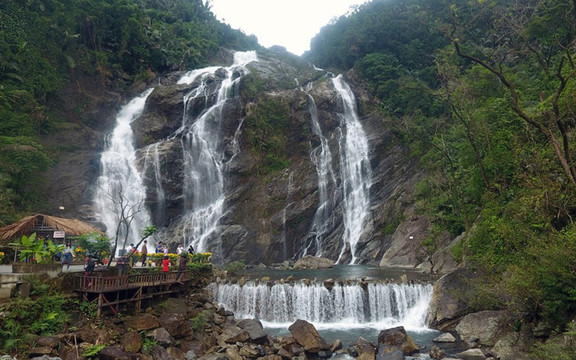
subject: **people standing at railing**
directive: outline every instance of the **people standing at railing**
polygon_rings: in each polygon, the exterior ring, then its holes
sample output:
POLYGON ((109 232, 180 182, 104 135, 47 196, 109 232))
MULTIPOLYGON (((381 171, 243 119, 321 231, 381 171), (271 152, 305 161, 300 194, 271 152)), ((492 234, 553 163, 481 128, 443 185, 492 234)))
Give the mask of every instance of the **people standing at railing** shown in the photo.
POLYGON ((147 240, 144 240, 143 244, 140 251, 142 258, 142 266, 146 266, 147 255, 148 253, 147 244, 147 240))
POLYGON ((167 276, 169 271, 169 267, 170 263, 169 258, 166 254, 162 262, 162 272, 164 275, 164 280, 167 280, 167 276))
POLYGON ((85 261, 84 267, 85 285, 87 287, 91 285, 91 283, 88 278, 88 277, 92 275, 92 273, 94 270, 95 266, 95 262, 88 256, 86 256, 85 261))
POLYGON ((180 255, 180 257, 178 267, 178 271, 176 279, 177 282, 178 280, 181 284, 182 282, 183 281, 179 281, 180 277, 185 270, 186 272, 187 266, 188 257, 186 252, 182 252, 180 255))

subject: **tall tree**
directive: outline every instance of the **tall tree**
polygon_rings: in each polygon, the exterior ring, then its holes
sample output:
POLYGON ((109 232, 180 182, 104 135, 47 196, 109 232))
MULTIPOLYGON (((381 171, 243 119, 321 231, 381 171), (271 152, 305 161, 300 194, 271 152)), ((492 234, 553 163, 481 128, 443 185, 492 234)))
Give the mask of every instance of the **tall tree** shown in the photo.
POLYGON ((535 0, 521 1, 510 0, 499 2, 478 1, 464 12, 462 8, 451 5, 451 20, 444 29, 459 56, 483 67, 496 76, 508 91, 513 111, 530 126, 544 136, 552 147, 565 175, 572 185, 576 188, 576 168, 574 162, 571 136, 576 109, 568 99, 574 94, 576 67, 574 42, 575 38, 575 0, 561 0, 553 1, 535 0))

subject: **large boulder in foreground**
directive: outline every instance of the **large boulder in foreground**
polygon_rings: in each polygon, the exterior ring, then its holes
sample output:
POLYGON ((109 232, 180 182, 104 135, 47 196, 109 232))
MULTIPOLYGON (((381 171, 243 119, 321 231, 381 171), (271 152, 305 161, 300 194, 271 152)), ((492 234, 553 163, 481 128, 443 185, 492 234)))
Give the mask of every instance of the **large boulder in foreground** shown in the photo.
POLYGON ((315 256, 307 255, 297 260, 294 265, 294 269, 311 269, 332 268, 335 264, 335 262, 329 259, 315 256))
POLYGON ((462 268, 443 276, 435 283, 434 288, 433 295, 431 300, 427 317, 427 323, 433 328, 443 331, 452 330, 462 317, 471 311, 465 300, 465 295, 471 292, 470 280, 479 277, 476 273, 468 269, 462 268))
POLYGON ((326 350, 329 349, 329 346, 325 340, 321 337, 313 325, 307 321, 299 319, 289 327, 289 329, 292 335, 296 340, 304 349, 305 351, 313 353, 317 353, 322 350, 326 350))
POLYGON ((502 311, 493 311, 487 310, 466 315, 455 328, 462 340, 470 342, 470 339, 474 339, 478 344, 486 346, 494 346, 498 340, 502 335, 511 331, 512 330, 510 326, 512 319, 509 313, 502 311))
POLYGON ((419 348, 407 334, 403 326, 387 329, 381 331, 378 336, 378 346, 379 350, 382 349, 382 346, 393 348, 397 348, 401 349, 404 355, 411 355, 421 350, 419 348))

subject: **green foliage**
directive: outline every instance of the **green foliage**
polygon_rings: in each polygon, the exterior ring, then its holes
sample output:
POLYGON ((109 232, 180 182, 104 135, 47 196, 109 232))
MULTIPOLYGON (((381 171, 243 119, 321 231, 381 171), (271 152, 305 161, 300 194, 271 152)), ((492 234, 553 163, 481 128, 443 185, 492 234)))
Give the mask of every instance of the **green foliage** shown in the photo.
POLYGON ((94 256, 100 259, 105 258, 110 255, 112 246, 109 238, 97 233, 91 234, 83 234, 79 236, 73 238, 77 246, 86 249, 86 254, 90 256, 94 256))
POLYGON ((63 294, 55 293, 52 286, 47 285, 44 281, 37 277, 27 277, 31 285, 31 297, 23 299, 21 298, 13 299, 6 305, 0 306, 0 311, 4 314, 0 319, 0 346, 4 351, 12 353, 18 352, 19 346, 27 342, 28 334, 43 335, 51 335, 60 332, 69 320, 68 308, 71 304, 69 299, 65 298, 63 294))
POLYGON ((19 241, 8 244, 11 246, 16 246, 18 249, 19 254, 18 254, 20 261, 24 261, 32 259, 37 263, 46 264, 52 263, 56 254, 64 249, 64 244, 56 245, 49 239, 37 238, 36 233, 34 233, 29 236, 23 234, 19 241))
POLYGON ((151 338, 147 337, 144 331, 140 332, 140 334, 142 340, 142 352, 146 354, 151 354, 153 350, 153 349, 157 344, 157 342, 151 338))
POLYGON ((535 360, 576 360, 576 354, 574 350, 576 347, 576 322, 570 322, 568 330, 563 333, 555 335, 542 344, 536 344, 530 359, 535 360))
POLYGON ((246 132, 249 138, 251 150, 261 157, 263 165, 260 169, 261 173, 265 174, 282 170, 290 165, 289 157, 286 155, 290 153, 288 147, 288 134, 290 123, 288 105, 276 99, 269 98, 259 101, 257 105, 247 117, 245 123, 246 132))
POLYGON ((94 302, 90 302, 84 301, 83 302, 79 304, 79 307, 80 311, 89 316, 93 318, 95 318, 97 315, 98 308, 98 304, 94 302))
POLYGON ((203 310, 196 316, 190 319, 190 324, 191 328, 194 332, 198 332, 203 330, 206 325, 207 321, 207 317, 210 313, 206 310, 203 310))
POLYGON ((246 269, 246 265, 244 260, 238 260, 240 261, 236 261, 226 264, 226 265, 224 269, 227 273, 231 275, 235 275, 240 273, 246 269))
POLYGON ((85 350, 82 355, 85 358, 91 359, 96 358, 102 350, 108 346, 109 345, 104 344, 100 344, 98 345, 94 345, 87 348, 85 350))

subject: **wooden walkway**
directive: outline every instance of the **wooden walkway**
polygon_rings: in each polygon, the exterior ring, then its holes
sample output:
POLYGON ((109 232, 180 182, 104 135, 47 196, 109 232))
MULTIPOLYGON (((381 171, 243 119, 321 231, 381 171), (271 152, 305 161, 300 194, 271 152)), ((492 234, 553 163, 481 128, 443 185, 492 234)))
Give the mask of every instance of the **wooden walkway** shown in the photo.
POLYGON ((135 312, 139 312, 142 306, 142 302, 170 294, 182 292, 186 289, 191 279, 191 274, 188 270, 181 273, 180 277, 177 281, 178 271, 171 271, 167 273, 149 273, 114 276, 84 276, 78 273, 74 278, 74 290, 79 293, 81 301, 97 304, 97 317, 101 316, 103 309, 109 309, 116 315, 120 312, 120 304, 133 305, 135 312))

